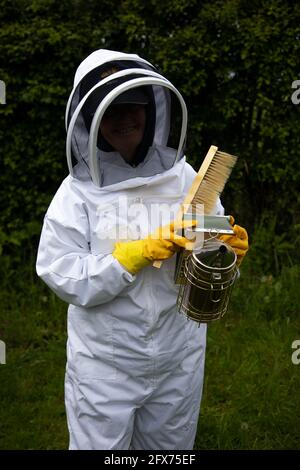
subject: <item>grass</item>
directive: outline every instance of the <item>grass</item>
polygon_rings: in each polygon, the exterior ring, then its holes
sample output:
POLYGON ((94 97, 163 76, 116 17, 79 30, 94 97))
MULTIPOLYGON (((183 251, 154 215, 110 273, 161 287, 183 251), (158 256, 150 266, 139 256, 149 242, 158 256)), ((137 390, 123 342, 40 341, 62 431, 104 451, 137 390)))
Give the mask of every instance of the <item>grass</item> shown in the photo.
MULTIPOLYGON (((234 289, 230 305, 230 310, 222 320, 210 325, 208 331, 206 372, 203 398, 197 436, 195 444, 195 449, 300 449, 300 419, 298 394, 300 387, 300 366, 293 365, 291 360, 293 340, 300 339, 300 314, 299 266, 285 268, 277 278, 249 273, 246 260, 241 277, 234 289)), ((0 338, 6 342, 7 350, 6 365, 0 365, 0 449, 65 449, 68 445, 68 438, 63 399, 63 382, 65 365, 66 319, 66 305, 60 301, 32 274, 16 276, 8 270, 0 291, 0 338)))
POLYGON ((300 384, 300 367, 292 363, 291 358, 293 350, 291 346, 293 341, 300 337, 300 319, 299 268, 285 268, 277 280, 270 276, 253 277, 246 273, 240 279, 233 292, 230 310, 224 319, 209 326, 208 332, 205 386, 196 442, 196 449, 300 449, 300 421, 298 395, 300 384))
POLYGON ((67 449, 68 441, 63 400, 63 383, 65 356, 64 340, 51 340, 47 346, 33 347, 25 350, 17 349, 7 354, 7 365, 1 367, 1 391, 0 396, 1 404, 0 449, 67 449))
POLYGON ((66 449, 68 445, 68 436, 64 406, 64 392, 63 387, 65 363, 66 323, 66 314, 67 306, 62 302, 45 286, 32 275, 24 279, 21 275, 13 284, 6 279, 0 294, 0 338, 6 342, 6 365, 0 365, 0 449, 66 449), (14 288, 9 287, 14 284, 14 288))

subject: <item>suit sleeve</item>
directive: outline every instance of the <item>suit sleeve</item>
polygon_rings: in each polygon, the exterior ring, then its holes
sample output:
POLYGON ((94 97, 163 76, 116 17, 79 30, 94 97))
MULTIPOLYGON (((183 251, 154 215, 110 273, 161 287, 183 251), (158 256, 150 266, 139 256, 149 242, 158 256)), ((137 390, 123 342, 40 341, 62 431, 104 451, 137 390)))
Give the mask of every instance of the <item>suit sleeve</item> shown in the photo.
POLYGON ((89 223, 84 204, 69 194, 61 187, 52 202, 45 217, 38 250, 36 267, 37 273, 52 290, 63 300, 76 306, 91 307, 107 302, 114 298, 136 278, 128 273, 112 255, 95 255, 91 253, 89 241, 89 223))

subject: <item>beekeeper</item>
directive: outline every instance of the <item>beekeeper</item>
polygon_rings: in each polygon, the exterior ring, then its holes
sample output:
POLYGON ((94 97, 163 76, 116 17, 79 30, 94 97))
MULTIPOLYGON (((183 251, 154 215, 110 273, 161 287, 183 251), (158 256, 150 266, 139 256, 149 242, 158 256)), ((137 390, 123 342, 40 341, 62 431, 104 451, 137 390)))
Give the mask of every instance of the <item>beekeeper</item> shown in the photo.
MULTIPOLYGON (((196 433, 203 382, 206 329, 178 314, 176 307, 178 288, 174 283, 175 252, 189 241, 176 232, 178 227, 171 223, 196 173, 183 157, 187 122, 186 106, 178 90, 148 62, 137 55, 99 49, 87 57, 78 68, 66 112, 67 141, 66 150, 70 175, 65 179, 51 202, 44 221, 37 258, 37 273, 60 298, 69 303, 68 325, 67 362, 65 385, 65 399, 71 449, 192 449, 196 433), (165 259, 160 270, 152 266, 152 260, 165 259)), ((214 212, 224 213, 220 202, 214 212)), ((241 243, 236 236, 232 245, 241 243)))

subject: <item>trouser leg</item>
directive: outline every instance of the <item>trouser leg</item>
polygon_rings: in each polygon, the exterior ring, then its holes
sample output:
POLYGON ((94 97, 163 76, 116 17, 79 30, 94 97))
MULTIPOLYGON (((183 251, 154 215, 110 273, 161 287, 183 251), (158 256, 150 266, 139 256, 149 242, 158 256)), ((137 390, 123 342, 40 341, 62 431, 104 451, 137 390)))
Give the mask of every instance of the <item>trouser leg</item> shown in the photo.
POLYGON ((112 389, 116 388, 116 384, 108 383, 104 381, 97 381, 84 383, 80 383, 66 375, 65 386, 65 397, 68 427, 70 438, 69 450, 99 450, 114 449, 125 450, 129 449, 130 443, 132 438, 135 410, 132 399, 123 401, 120 393, 120 400, 114 400, 112 389))
POLYGON ((196 351, 184 360, 176 370, 166 374, 161 378, 155 391, 144 404, 143 406, 136 411, 135 423, 132 444, 134 449, 159 450, 176 449, 188 450, 193 448, 197 428, 203 383, 205 352, 204 346, 200 351, 196 351))

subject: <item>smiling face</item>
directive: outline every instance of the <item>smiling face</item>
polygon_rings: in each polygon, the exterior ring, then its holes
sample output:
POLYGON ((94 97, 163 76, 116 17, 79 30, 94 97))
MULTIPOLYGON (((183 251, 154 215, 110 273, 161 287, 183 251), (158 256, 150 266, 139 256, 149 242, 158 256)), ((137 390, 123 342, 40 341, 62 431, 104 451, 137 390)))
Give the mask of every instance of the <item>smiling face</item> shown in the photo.
POLYGON ((101 134, 110 145, 118 152, 119 152, 126 162, 130 163, 134 159, 136 151, 143 138, 146 120, 146 116, 145 105, 137 104, 116 104, 109 107, 103 116, 100 126, 101 134))

